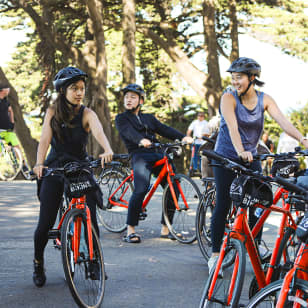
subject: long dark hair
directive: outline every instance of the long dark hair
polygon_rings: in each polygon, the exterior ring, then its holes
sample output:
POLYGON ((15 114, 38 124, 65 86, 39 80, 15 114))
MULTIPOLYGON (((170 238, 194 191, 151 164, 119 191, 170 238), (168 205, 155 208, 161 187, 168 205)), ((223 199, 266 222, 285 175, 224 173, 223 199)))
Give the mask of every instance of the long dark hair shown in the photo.
POLYGON ((68 104, 66 99, 65 92, 60 92, 54 103, 52 107, 54 110, 54 115, 51 120, 51 126, 53 133, 60 142, 61 142, 65 141, 63 140, 62 131, 63 127, 72 127, 74 126, 70 123, 74 117, 75 116, 73 111, 74 111, 73 107, 68 104))

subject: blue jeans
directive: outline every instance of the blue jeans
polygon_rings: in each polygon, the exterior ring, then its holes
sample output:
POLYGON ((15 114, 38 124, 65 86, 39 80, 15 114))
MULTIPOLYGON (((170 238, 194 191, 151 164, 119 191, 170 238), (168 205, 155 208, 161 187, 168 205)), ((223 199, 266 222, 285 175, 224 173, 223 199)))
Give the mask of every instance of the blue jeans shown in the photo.
MULTIPOLYGON (((129 202, 128 211, 127 221, 127 225, 134 226, 138 225, 139 219, 139 213, 141 212, 142 208, 143 201, 148 191, 150 183, 152 173, 158 175, 164 164, 156 168, 152 168, 155 162, 163 158, 163 154, 154 152, 138 152, 132 154, 132 166, 134 174, 134 190, 129 202)), ((165 177, 160 184, 164 187, 168 183, 165 177)), ((174 206, 173 201, 168 203, 168 208, 174 206)), ((160 223, 165 224, 163 214, 160 223)), ((171 218, 171 222, 173 217, 168 217, 171 218)), ((170 200, 170 198, 167 199, 170 200)))
MULTIPOLYGON (((221 244, 224 233, 227 215, 231 206, 230 189, 231 184, 236 175, 233 171, 225 169, 221 167, 213 167, 214 174, 216 186, 216 205, 214 209, 211 221, 211 231, 212 251, 218 253, 220 249, 221 244)), ((258 219, 254 214, 255 207, 254 209, 253 207, 249 209, 249 225, 251 229, 254 226, 258 219)), ((262 171, 260 161, 255 161, 250 164, 250 169, 257 171, 262 171)), ((260 240, 262 235, 262 230, 257 234, 256 240, 260 240)), ((219 162, 213 161, 213 165, 219 162)))
POLYGON ((198 152, 199 152, 199 148, 201 147, 201 144, 195 144, 191 146, 193 147, 191 148, 195 147, 194 155, 192 159, 193 161, 193 170, 201 170, 201 157, 198 152))

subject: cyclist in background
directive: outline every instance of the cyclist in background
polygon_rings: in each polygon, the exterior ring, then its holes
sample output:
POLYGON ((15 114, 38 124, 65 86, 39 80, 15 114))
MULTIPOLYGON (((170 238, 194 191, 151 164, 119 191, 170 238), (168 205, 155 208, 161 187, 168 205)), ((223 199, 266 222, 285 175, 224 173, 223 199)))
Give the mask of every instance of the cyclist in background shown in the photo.
MULTIPOLYGON (((257 145, 263 131, 264 119, 264 111, 267 111, 270 115, 280 126, 285 132, 302 143, 308 149, 308 141, 302 135, 288 120, 283 114, 274 100, 268 95, 255 89, 254 85, 261 86, 265 83, 257 79, 260 75, 261 71, 261 67, 255 60, 244 57, 240 57, 232 63, 228 70, 231 74, 232 80, 232 85, 235 90, 231 92, 225 92, 222 96, 220 105, 221 119, 220 128, 215 147, 216 152, 230 159, 237 161, 241 163, 241 160, 251 162, 250 169, 261 171, 261 166, 259 161, 253 161, 253 155, 257 154, 257 145)), ((231 201, 229 193, 231 183, 236 176, 234 172, 218 167, 213 167, 216 185, 216 204, 213 214, 211 224, 212 255, 208 262, 209 272, 217 261, 225 228, 225 222, 228 211, 231 205, 231 201)), ((252 210, 249 214, 249 223, 252 228, 257 219, 252 210)), ((257 242, 260 241, 260 234, 258 234, 257 242)))
MULTIPOLYGON (((6 143, 12 145, 10 146, 19 148, 19 141, 16 135, 12 130, 14 129, 14 115, 13 110, 8 100, 8 96, 10 92, 10 87, 8 83, 4 82, 0 82, 0 129, 7 130, 9 131, 6 131, 0 132, 0 136, 6 143)), ((22 157, 23 161, 23 165, 22 167, 24 171, 27 171, 28 169, 25 162, 24 157, 22 157)))
POLYGON ((192 159, 193 174, 199 172, 201 172, 201 157, 199 153, 199 150, 201 146, 204 142, 204 140, 202 140, 202 136, 209 136, 210 134, 208 126, 208 122, 205 120, 205 116, 204 112, 200 111, 199 110, 197 117, 197 119, 193 120, 191 124, 189 126, 186 132, 187 136, 192 136, 195 138, 194 145, 191 145, 195 147, 194 151, 194 155, 192 159))
MULTIPOLYGON (((121 137, 132 159, 132 166, 134 174, 134 190, 129 202, 127 221, 127 234, 122 240, 128 243, 140 243, 141 239, 139 235, 135 233, 135 228, 138 224, 143 201, 149 186, 152 173, 158 174, 161 168, 161 166, 153 170, 153 166, 155 162, 163 158, 163 154, 155 150, 149 148, 153 142, 159 142, 156 138, 155 133, 172 140, 180 139, 189 143, 193 141, 191 137, 188 137, 173 128, 163 124, 150 114, 145 114, 141 112, 141 107, 145 100, 145 93, 141 86, 134 84, 130 84, 123 89, 124 95, 124 106, 126 111, 116 116, 115 123, 121 137)), ((172 239, 169 233, 162 214, 162 222, 161 238, 168 238, 172 239)), ((167 183, 165 178, 162 185, 167 183)))
MULTIPOLYGON (((88 136, 90 131, 104 150, 104 154, 100 154, 102 166, 107 162, 111 161, 113 153, 96 113, 82 104, 85 94, 85 83, 87 74, 75 67, 67 67, 60 70, 56 75, 54 79, 54 85, 57 92, 58 96, 53 105, 47 109, 42 129, 42 133, 38 147, 36 164, 33 169, 38 178, 38 195, 40 202, 40 211, 38 223, 34 236, 34 266, 33 281, 36 286, 41 287, 45 284, 46 278, 44 267, 44 250, 48 240, 48 232, 54 225, 59 207, 61 203, 64 187, 63 179, 58 176, 50 176, 45 178, 41 178, 45 167, 59 167, 70 161, 85 161, 88 157, 86 150, 88 136), (51 149, 46 159, 47 150, 51 144, 51 149)), ((92 223, 98 235, 99 233, 96 217, 96 205, 97 201, 95 192, 91 192, 86 195, 87 204, 90 210, 92 223)))

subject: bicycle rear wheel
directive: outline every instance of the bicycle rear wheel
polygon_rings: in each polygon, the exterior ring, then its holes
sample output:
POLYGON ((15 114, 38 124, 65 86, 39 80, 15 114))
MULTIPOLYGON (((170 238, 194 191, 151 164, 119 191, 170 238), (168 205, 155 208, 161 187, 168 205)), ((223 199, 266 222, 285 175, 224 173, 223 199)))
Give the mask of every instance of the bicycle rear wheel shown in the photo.
POLYGON ((211 219, 216 200, 216 188, 212 188, 205 192, 202 196, 198 206, 196 220, 196 235, 198 243, 200 250, 206 261, 208 261, 212 253, 211 232, 211 219))
POLYGON ((173 200, 170 190, 169 183, 165 186, 163 194, 163 213, 166 225, 167 225, 170 232, 179 242, 188 244, 193 242, 196 238, 196 228, 195 224, 197 208, 200 201, 201 195, 199 189, 193 180, 187 176, 182 174, 176 174, 173 179, 173 186, 175 190, 177 196, 179 209, 176 209, 173 200))
POLYGON ((223 260, 222 265, 219 270, 223 278, 218 278, 214 281, 214 275, 217 265, 213 267, 213 268, 207 280, 201 299, 199 308, 212 307, 210 308, 217 307, 221 308, 226 307, 237 308, 242 306, 239 305, 239 301, 242 290, 244 280, 246 264, 246 250, 243 243, 236 239, 230 239, 230 240, 225 250, 225 254, 223 260), (237 262, 233 262, 232 266, 224 266, 225 260, 230 258, 229 254, 235 255, 237 262), (209 295, 209 291, 213 286, 213 291, 210 297, 209 295), (234 283, 234 287, 232 289, 231 284, 234 283), (235 267, 238 265, 237 270, 235 267))
POLYGON ((102 250, 99 239, 92 225, 93 251, 93 260, 90 260, 87 231, 87 226, 83 210, 73 209, 68 212, 63 222, 61 230, 61 249, 63 266, 66 279, 75 302, 81 307, 99 307, 103 301, 105 286, 105 270, 102 250), (76 224, 81 225, 80 235, 79 254, 76 263, 74 259, 73 244, 73 241, 74 232, 76 232, 76 224))
POLYGON ((119 170, 115 169, 111 169, 104 172, 99 176, 98 181, 99 184, 103 193, 103 197, 104 205, 103 209, 97 208, 97 213, 99 222, 109 231, 118 233, 123 232, 126 228, 126 223, 128 208, 128 203, 132 194, 133 190, 133 185, 130 180, 126 181, 120 188, 119 187, 123 180, 129 175, 119 170), (113 205, 110 201, 115 202, 120 205, 113 205), (115 192, 118 188, 120 189, 116 192, 115 192))
MULTIPOLYGON (((283 285, 283 280, 278 280, 268 285, 264 288, 259 291, 248 303, 247 308, 253 308, 260 307, 258 308, 276 307, 279 297, 281 289, 283 285)), ((295 302, 302 304, 300 307, 308 307, 308 282, 300 279, 294 279, 294 285, 290 294, 287 299, 287 302, 283 304, 285 308, 292 307, 295 302), (294 295, 298 289, 303 292, 302 298, 298 298, 294 296, 294 295)))
POLYGON ((1 179, 6 181, 10 181, 14 180, 20 171, 22 166, 22 155, 19 149, 9 146, 7 146, 1 151, 0 156, 0 177, 1 179))

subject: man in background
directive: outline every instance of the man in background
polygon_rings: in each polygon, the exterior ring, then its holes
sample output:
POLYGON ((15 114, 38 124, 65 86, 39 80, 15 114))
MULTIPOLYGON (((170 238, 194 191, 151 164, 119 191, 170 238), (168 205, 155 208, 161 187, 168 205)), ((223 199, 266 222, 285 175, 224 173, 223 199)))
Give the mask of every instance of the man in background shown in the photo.
POLYGON ((189 126, 186 134, 191 137, 191 136, 195 138, 194 144, 191 146, 195 147, 193 152, 192 163, 193 173, 197 173, 201 171, 201 156, 199 155, 199 151, 200 147, 204 142, 203 138, 201 137, 205 135, 209 136, 208 122, 205 120, 205 116, 204 112, 200 111, 199 113, 198 111, 197 119, 194 120, 189 126))

